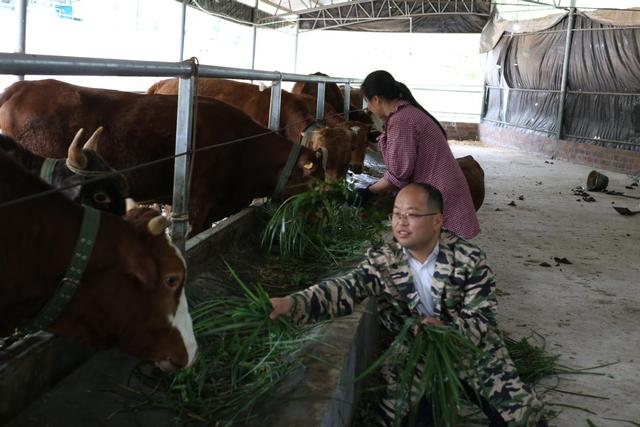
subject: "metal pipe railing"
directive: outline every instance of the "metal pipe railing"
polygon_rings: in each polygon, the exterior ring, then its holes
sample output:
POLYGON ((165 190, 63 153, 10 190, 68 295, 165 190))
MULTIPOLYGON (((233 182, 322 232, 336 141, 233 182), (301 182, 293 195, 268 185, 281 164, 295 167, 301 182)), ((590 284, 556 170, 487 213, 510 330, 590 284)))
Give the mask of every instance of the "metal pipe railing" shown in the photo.
MULTIPOLYGON (((92 75, 162 77, 185 77, 191 74, 191 66, 185 63, 110 59, 79 57, 6 53, 0 52, 0 74, 62 75, 92 75)), ((301 81, 308 82, 354 83, 359 84, 361 79, 305 75, 272 71, 250 70, 246 69, 205 65, 199 65, 198 70, 199 77, 213 77, 250 80, 261 80, 270 81, 277 80, 293 82, 301 81)))
MULTIPOLYGON (((203 65, 197 65, 195 61, 174 63, 170 62, 145 61, 61 56, 0 53, 0 74, 29 75, 67 75, 71 76, 86 75, 165 77, 180 77, 177 112, 173 200, 175 211, 172 234, 174 241, 183 253, 185 248, 188 219, 188 180, 190 171, 191 151, 189 147, 193 130, 193 110, 195 91, 195 76, 227 78, 251 80, 272 80, 277 88, 272 90, 271 107, 269 126, 278 126, 280 109, 280 89, 282 81, 318 82, 318 101, 323 100, 325 83, 361 83, 359 79, 312 76, 295 74, 203 65)), ((324 113, 324 108, 318 108, 319 112, 324 113)))

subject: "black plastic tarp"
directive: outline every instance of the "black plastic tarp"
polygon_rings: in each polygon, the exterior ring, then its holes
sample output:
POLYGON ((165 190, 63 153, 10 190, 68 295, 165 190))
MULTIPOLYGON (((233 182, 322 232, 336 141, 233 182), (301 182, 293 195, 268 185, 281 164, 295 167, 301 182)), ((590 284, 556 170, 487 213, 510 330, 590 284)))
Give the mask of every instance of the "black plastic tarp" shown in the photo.
MULTIPOLYGON (((585 14, 577 13, 574 22, 570 50, 562 135, 567 138, 576 138, 582 141, 610 147, 640 151, 640 36, 640 30, 634 26, 626 27, 605 24, 595 20, 585 14)), ((553 134, 558 131, 558 119, 563 60, 569 20, 567 15, 555 24, 543 30, 524 34, 505 33, 488 53, 486 75, 487 93, 484 118, 515 126, 553 134)))

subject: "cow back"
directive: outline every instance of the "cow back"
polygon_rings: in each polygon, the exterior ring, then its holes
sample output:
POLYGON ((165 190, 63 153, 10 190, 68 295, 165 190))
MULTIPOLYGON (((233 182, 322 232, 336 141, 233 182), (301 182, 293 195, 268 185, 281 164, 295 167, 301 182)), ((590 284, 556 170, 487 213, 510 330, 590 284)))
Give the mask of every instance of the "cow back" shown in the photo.
POLYGON ((485 195, 484 172, 478 162, 470 155, 456 159, 464 175, 468 185, 476 212, 482 206, 485 195))
MULTIPOLYGON (((331 106, 338 114, 342 114, 344 111, 344 98, 337 84, 329 82, 325 84, 325 103, 331 106)), ((292 89, 292 93, 297 94, 304 94, 312 96, 314 99, 317 98, 318 88, 318 83, 308 82, 296 82, 292 89)), ((319 72, 317 72, 311 75, 323 76, 328 77, 327 75, 319 72)))
MULTIPOLYGON (((264 89, 257 85, 225 79, 213 78, 199 78, 198 83, 198 95, 214 98, 233 106, 243 111, 257 122, 266 127, 269 123, 271 88, 264 89)), ((306 104, 298 100, 288 92, 281 91, 281 100, 280 130, 291 142, 298 142, 302 131, 308 127, 314 120, 314 116, 309 110, 306 104)), ((168 79, 156 83, 149 88, 148 93, 153 94, 165 94, 178 95, 178 79, 168 79)))
MULTIPOLYGON (((172 193, 177 99, 175 95, 146 95, 102 89, 85 88, 53 80, 45 80, 24 85, 22 93, 30 92, 24 98, 29 102, 14 105, 14 129, 22 129, 20 143, 27 147, 40 147, 40 155, 53 156, 66 150, 72 129, 94 127, 99 123, 104 126, 100 146, 100 153, 108 163, 117 169, 136 169, 126 172, 131 197, 137 200, 170 203, 172 193), (32 99, 42 99, 43 93, 51 100, 47 111, 38 110, 35 115, 28 110, 32 99), (36 134, 40 137, 36 140, 29 136, 36 134), (60 94, 70 94, 64 99, 60 94)), ((200 97, 197 104, 196 149, 203 150, 195 153, 191 181, 191 217, 194 233, 202 231, 209 222, 221 219, 249 204, 253 198, 268 196, 275 186, 279 172, 286 162, 292 144, 284 138, 269 131, 238 109, 216 99, 200 97), (243 142, 223 145, 236 139, 243 142), (204 149, 219 145, 216 149, 204 149)), ((292 181, 304 181, 302 167, 293 169, 292 181)), ((307 157, 312 160, 313 153, 305 149, 300 158, 307 157)), ((4 108, 13 98, 0 107, 4 108)))

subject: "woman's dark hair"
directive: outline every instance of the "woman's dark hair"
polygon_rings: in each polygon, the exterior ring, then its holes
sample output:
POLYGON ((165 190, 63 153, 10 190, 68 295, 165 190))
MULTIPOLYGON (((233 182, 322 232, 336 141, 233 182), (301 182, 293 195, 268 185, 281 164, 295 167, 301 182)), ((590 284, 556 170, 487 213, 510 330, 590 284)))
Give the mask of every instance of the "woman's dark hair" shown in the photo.
POLYGON ((407 101, 415 107, 419 109, 429 116, 438 126, 441 130, 446 139, 447 137, 446 132, 440 122, 416 101, 409 89, 405 84, 397 81, 394 78, 389 72, 382 70, 377 70, 367 75, 361 86, 361 90, 365 98, 370 99, 377 96, 387 100, 391 100, 402 99, 407 101))

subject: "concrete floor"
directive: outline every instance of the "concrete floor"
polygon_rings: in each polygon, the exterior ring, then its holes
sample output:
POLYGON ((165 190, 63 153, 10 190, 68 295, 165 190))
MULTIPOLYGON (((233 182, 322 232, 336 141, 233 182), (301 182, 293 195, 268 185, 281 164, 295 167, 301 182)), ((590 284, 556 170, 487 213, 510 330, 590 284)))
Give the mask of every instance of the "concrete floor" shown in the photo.
MULTIPOLYGON (((560 412, 550 424, 560 427, 587 426, 587 418, 597 426, 640 425, 640 261, 640 216, 622 216, 612 209, 613 204, 640 210, 640 201, 601 193, 591 193, 597 201, 589 203, 572 194, 571 188, 586 184, 586 178, 592 168, 536 156, 511 149, 457 144, 452 146, 456 158, 471 153, 485 170, 486 199, 478 214, 483 232, 473 241, 484 249, 496 276, 499 290, 499 322, 502 329, 516 338, 529 335, 534 331, 545 337, 547 347, 551 352, 561 354, 560 363, 577 368, 586 368, 613 362, 618 363, 592 371, 603 375, 566 375, 546 381, 545 385, 569 392, 599 396, 594 398, 553 391, 542 393, 548 408, 560 412), (557 264, 552 257, 567 258, 572 264, 557 264), (540 266, 545 261, 550 267, 540 266), (557 404, 584 408, 577 409, 557 404), (508 206, 512 200, 517 206, 508 206)), ((624 188, 633 182, 632 177, 600 170, 609 177, 609 189, 640 197, 640 187, 624 188)), ((538 393, 546 389, 539 385, 538 393)))

